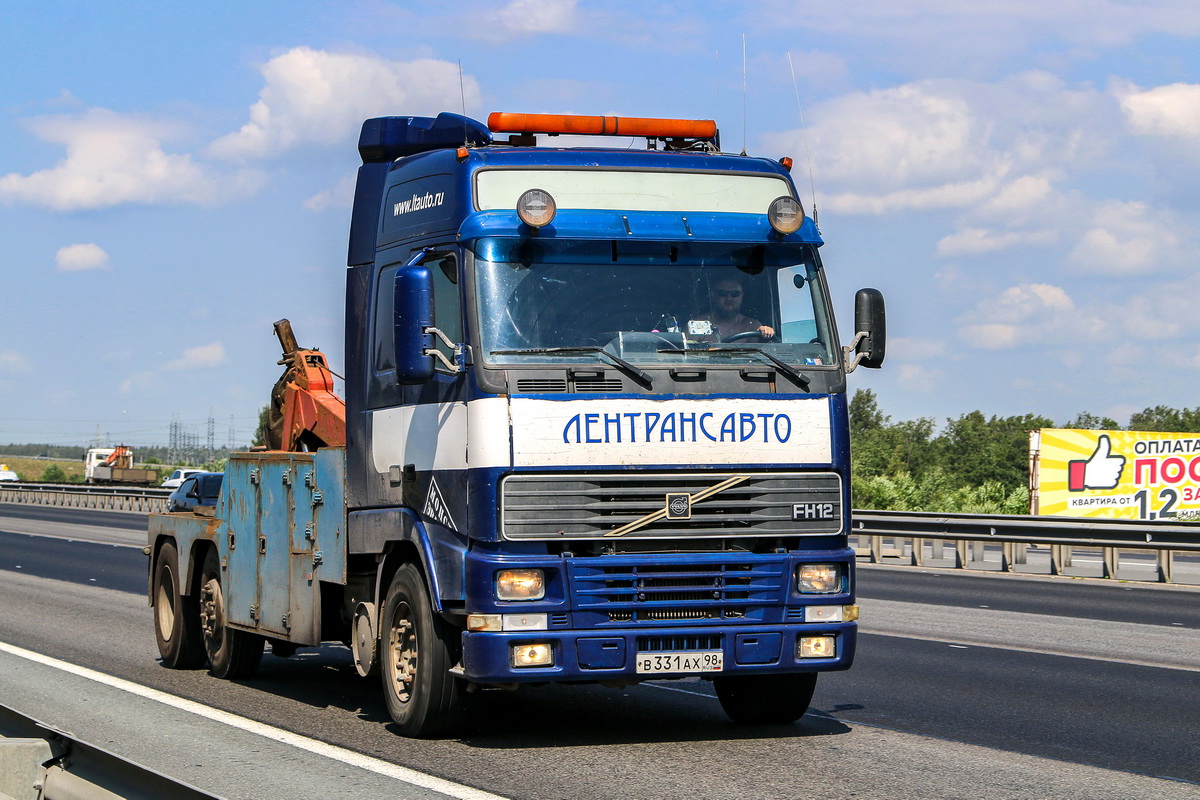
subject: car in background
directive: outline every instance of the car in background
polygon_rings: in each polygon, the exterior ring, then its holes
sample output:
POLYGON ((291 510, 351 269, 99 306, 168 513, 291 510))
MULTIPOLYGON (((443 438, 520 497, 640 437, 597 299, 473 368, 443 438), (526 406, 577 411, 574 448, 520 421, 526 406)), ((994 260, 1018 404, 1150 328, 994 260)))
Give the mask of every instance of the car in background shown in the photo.
POLYGON ((10 470, 7 464, 0 464, 0 481, 5 481, 16 482, 20 480, 18 474, 14 471, 10 470))
POLYGON ((168 496, 167 511, 171 513, 182 512, 195 512, 198 507, 212 507, 216 505, 223 480, 223 473, 219 472, 194 472, 185 478, 180 485, 168 496))
POLYGON ((160 484, 160 488, 167 488, 174 489, 180 486, 184 480, 189 476, 195 474, 203 473, 205 470, 199 469, 180 468, 175 470, 171 475, 160 484))

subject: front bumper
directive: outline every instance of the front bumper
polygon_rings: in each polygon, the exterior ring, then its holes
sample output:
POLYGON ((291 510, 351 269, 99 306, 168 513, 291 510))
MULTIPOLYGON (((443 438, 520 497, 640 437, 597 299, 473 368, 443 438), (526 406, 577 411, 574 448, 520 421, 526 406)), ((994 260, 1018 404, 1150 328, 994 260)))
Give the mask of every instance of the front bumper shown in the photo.
POLYGON ((463 666, 466 680, 481 683, 611 681, 674 678, 700 675, 706 677, 846 670, 852 664, 856 645, 857 623, 842 623, 674 627, 649 630, 631 628, 492 632, 468 632, 463 634, 463 666), (719 649, 723 654, 723 669, 719 672, 637 673, 638 654, 666 655, 672 652, 693 652, 719 649), (545 643, 553 647, 554 665, 531 667, 513 667, 511 650, 514 646, 545 643), (828 658, 799 658, 798 641, 802 636, 834 636, 835 654, 828 658))

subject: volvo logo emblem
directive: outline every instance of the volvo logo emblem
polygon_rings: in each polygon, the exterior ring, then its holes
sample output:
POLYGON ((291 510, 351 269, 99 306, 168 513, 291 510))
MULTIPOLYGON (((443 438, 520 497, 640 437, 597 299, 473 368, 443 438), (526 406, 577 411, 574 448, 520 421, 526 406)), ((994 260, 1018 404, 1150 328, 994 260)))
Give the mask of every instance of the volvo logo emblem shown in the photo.
POLYGON ((668 493, 666 496, 666 518, 674 520, 686 520, 691 518, 691 496, 687 493, 668 493))

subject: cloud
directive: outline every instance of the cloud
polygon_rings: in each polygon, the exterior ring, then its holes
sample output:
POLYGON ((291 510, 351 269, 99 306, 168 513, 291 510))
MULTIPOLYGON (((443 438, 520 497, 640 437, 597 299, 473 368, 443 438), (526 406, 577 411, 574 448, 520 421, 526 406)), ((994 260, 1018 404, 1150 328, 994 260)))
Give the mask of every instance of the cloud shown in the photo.
POLYGON ((334 186, 309 198, 302 204, 304 208, 315 213, 319 213, 329 208, 352 208, 356 181, 354 176, 350 175, 343 178, 334 186))
MULTIPOLYGON (((1029 208, 1057 200, 1055 183, 1093 163, 1113 147, 1118 135, 1107 131, 1121 128, 1119 111, 1112 97, 1089 87, 1073 88, 1045 72, 1028 72, 994 83, 939 79, 913 82, 894 87, 847 94, 816 105, 810 113, 811 125, 807 133, 817 179, 826 191, 824 207, 844 213, 886 214, 907 210, 961 209, 1006 218, 1027 216, 1029 208)), ((766 152, 803 150, 804 131, 788 131, 762 137, 766 152)))
POLYGON ((897 386, 907 390, 922 393, 931 393, 936 391, 940 388, 941 380, 944 376, 944 372, 919 364, 903 364, 898 367, 897 386))
POLYGON ((1004 185, 988 201, 983 210, 988 214, 1007 217, 1041 205, 1052 199, 1054 195, 1053 185, 1049 177, 1044 175, 1024 175, 1004 185))
POLYGON ((937 339, 922 339, 907 337, 889 337, 887 345, 889 359, 898 360, 924 361, 940 359, 946 356, 947 345, 945 341, 937 339))
POLYGON ((511 0, 506 4, 498 8, 487 10, 475 16, 476 21, 471 28, 473 36, 493 41, 504 41, 522 37, 543 34, 562 34, 574 32, 579 24, 576 0, 511 0))
POLYGON ((226 361, 226 352, 221 342, 215 342, 210 344, 186 349, 180 358, 170 362, 163 367, 168 370, 179 370, 197 368, 207 368, 216 366, 226 361))
POLYGON ((959 338, 968 345, 979 349, 1002 350, 1032 344, 1060 344, 1086 336, 1099 335, 1105 327, 1100 319, 1080 313, 1071 297, 1061 287, 1042 283, 1025 283, 1006 289, 994 298, 980 302, 974 311, 960 318, 959 338))
POLYGON ((850 185, 880 185, 891 188, 960 183, 964 176, 1003 169, 1003 165, 982 163, 990 159, 986 151, 975 145, 987 135, 964 99, 931 84, 917 83, 887 89, 853 93, 830 101, 819 108, 815 115, 819 119, 812 136, 813 151, 821 155, 822 171, 828 178, 850 185))
POLYGON ((144 371, 135 374, 124 380, 118 385, 118 389, 121 394, 129 394, 140 391, 151 391, 159 388, 160 382, 157 373, 150 371, 144 371))
POLYGON ((101 247, 93 243, 79 243, 60 248, 56 253, 56 266, 59 271, 83 271, 109 268, 109 256, 101 247))
POLYGON ((1094 59, 1096 49, 1122 47, 1149 35, 1164 34, 1170 37, 1193 36, 1200 32, 1200 17, 1195 12, 1194 0, 1102 0, 1059 2, 1040 0, 1003 0, 999 2, 965 4, 948 0, 910 0, 901 4, 891 0, 861 0, 853 4, 806 4, 803 14, 795 14, 795 3, 771 0, 756 16, 776 27, 801 27, 807 37, 818 39, 828 34, 847 41, 861 52, 860 59, 895 64, 909 69, 921 65, 932 74, 980 72, 1020 60, 1028 64, 1036 59, 1052 61, 1094 59))
MULTIPOLYGON (((1105 313, 1116 322, 1125 337, 1143 341, 1156 342, 1178 339, 1200 333, 1200 315, 1196 314, 1194 299, 1200 294, 1200 272, 1195 272, 1179 280, 1148 285, 1141 293, 1124 297, 1109 306, 1105 313)), ((1171 363, 1181 355, 1173 348, 1157 348, 1171 363)))
POLYGON ((4 350, 0 352, 0 371, 13 373, 29 371, 30 365, 23 355, 14 350, 4 350))
MULTIPOLYGON (((299 46, 268 61, 261 69, 265 83, 249 112, 249 119, 239 130, 218 139, 209 146, 211 156, 234 160, 268 157, 304 144, 333 145, 356 136, 364 119, 402 112, 406 115, 432 115, 447 108, 457 108, 462 101, 458 65, 429 58, 400 63, 372 55, 333 53, 299 46)), ((471 76, 462 77, 462 92, 469 107, 480 103, 480 89, 471 76)))
POLYGON ((1117 87, 1116 91, 1119 101, 1131 128, 1135 133, 1146 136, 1171 137, 1194 139, 1200 137, 1200 85, 1194 84, 1176 83, 1143 91, 1130 87, 1117 87))
POLYGON ((1029 232, 1025 231, 998 232, 982 228, 966 228, 954 234, 944 237, 937 243, 936 254, 941 257, 971 256, 997 252, 1020 246, 1043 245, 1053 243, 1057 237, 1054 231, 1029 232))
POLYGON ((35 118, 28 125, 40 139, 65 145, 67 154, 56 166, 27 175, 12 173, 0 177, 0 200, 43 206, 58 210, 96 209, 127 203, 211 203, 219 198, 216 180, 187 154, 170 154, 163 149, 163 141, 179 135, 177 127, 167 123, 97 108, 76 116, 52 116, 35 118))
POLYGON ((1143 202, 1111 202, 1103 205, 1095 212, 1091 224, 1068 256, 1068 262, 1079 271, 1096 274, 1123 276, 1168 271, 1185 266, 1194 259, 1194 253, 1189 253, 1180 238, 1170 229, 1174 218, 1165 212, 1152 210, 1143 202))

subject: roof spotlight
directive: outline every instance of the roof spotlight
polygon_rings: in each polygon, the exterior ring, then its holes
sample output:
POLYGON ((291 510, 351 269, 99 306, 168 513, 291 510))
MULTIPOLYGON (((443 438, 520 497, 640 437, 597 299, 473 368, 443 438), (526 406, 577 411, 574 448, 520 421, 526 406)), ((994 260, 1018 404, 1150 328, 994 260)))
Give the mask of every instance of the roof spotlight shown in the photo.
POLYGON ((796 199, 790 196, 781 196, 771 202, 767 214, 771 227, 781 234, 786 235, 796 232, 804 222, 805 215, 801 205, 796 199))
POLYGON ((533 228, 541 228, 552 222, 556 213, 556 204, 552 195, 547 191, 535 188, 525 191, 518 199, 516 209, 521 221, 533 228))

